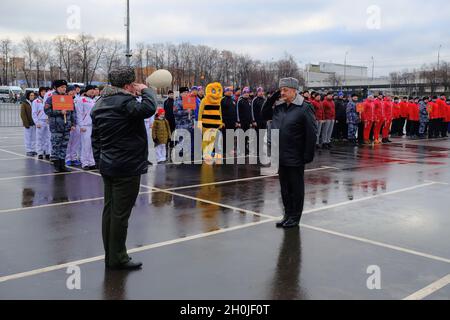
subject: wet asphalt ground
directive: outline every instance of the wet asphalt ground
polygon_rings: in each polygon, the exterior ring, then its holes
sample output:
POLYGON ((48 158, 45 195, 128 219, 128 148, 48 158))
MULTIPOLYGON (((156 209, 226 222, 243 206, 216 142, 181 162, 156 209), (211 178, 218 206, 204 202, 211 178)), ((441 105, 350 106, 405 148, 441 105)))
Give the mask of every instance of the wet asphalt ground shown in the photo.
POLYGON ((275 229, 275 221, 283 214, 278 178, 269 170, 256 165, 229 166, 191 165, 154 166, 142 180, 141 190, 130 220, 127 245, 133 259, 143 261, 144 267, 141 271, 123 272, 105 270, 102 257, 101 216, 103 201, 102 180, 97 171, 54 175, 51 163, 25 157, 22 129, 0 127, 0 299, 236 299, 450 299, 450 139, 424 140, 397 139, 390 145, 356 148, 344 145, 336 146, 330 151, 319 151, 314 163, 307 167, 305 209, 300 229, 284 230, 275 229), (69 266, 79 266, 81 290, 68 290, 69 266))

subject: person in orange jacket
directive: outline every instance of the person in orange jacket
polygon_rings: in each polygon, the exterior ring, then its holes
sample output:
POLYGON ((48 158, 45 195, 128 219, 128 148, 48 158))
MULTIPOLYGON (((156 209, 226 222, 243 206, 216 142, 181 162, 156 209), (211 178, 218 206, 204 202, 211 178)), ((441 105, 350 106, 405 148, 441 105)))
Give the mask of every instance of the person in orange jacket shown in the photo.
POLYGON ((363 111, 361 115, 361 119, 364 123, 364 144, 370 144, 370 133, 374 124, 374 97, 375 96, 371 95, 364 101, 363 105, 364 107, 363 111))
POLYGON ((442 138, 447 137, 448 125, 446 118, 447 108, 446 97, 445 95, 441 95, 441 96, 437 101, 439 112, 439 133, 442 138))
POLYGON ((383 99, 383 95, 381 94, 375 98, 374 103, 374 143, 377 144, 381 144, 380 135, 382 126, 384 122, 383 113, 383 105, 382 107, 383 99))
POLYGON ((437 103, 437 96, 433 96, 431 101, 428 103, 427 110, 429 114, 429 139, 437 138, 439 134, 439 111, 437 103))
POLYGON ((409 133, 409 137, 413 139, 414 139, 418 138, 419 132, 419 124, 420 119, 419 106, 419 99, 417 98, 413 98, 415 99, 411 99, 410 103, 408 104, 409 108, 408 117, 408 122, 410 122, 409 133))
POLYGON ((393 104, 392 100, 390 96, 386 96, 382 104, 383 118, 384 120, 382 130, 382 142, 385 143, 390 143, 393 141, 389 140, 389 136, 391 129, 393 118, 393 104))
POLYGON ((402 101, 399 103, 400 109, 400 116, 398 136, 404 136, 404 129, 408 115, 408 97, 403 97, 402 101))

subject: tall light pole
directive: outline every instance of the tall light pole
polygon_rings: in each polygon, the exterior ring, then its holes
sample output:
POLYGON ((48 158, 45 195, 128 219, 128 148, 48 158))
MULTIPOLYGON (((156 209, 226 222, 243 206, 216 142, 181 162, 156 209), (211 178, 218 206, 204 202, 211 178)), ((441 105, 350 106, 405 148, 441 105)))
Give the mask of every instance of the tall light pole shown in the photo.
POLYGON ((373 56, 371 57, 372 61, 372 82, 374 79, 374 57, 373 56))
POLYGON ((440 64, 440 51, 442 47, 442 45, 439 45, 438 53, 438 57, 437 70, 439 70, 440 64))
POLYGON ((127 65, 130 66, 130 59, 132 55, 131 53, 130 44, 130 0, 127 0, 127 8, 126 27, 127 44, 126 59, 127 65))
POLYGON ((348 50, 345 54, 344 65, 344 85, 346 85, 346 70, 347 60, 348 50))

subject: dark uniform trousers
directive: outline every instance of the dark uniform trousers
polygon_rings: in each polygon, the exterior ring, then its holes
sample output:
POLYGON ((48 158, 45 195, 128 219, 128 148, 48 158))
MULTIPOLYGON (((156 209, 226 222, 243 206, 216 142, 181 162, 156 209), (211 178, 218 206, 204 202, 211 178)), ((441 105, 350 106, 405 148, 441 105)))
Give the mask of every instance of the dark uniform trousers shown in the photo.
POLYGON ((122 264, 127 263, 130 259, 127 253, 126 243, 128 224, 132 209, 135 204, 140 188, 140 176, 124 177, 112 177, 102 176, 104 183, 104 207, 102 221, 102 231, 105 253, 105 263, 109 266, 116 266, 122 264))
POLYGON ((292 216, 301 217, 303 212, 304 202, 304 191, 305 187, 304 182, 304 173, 305 167, 303 166, 294 167, 280 166, 279 169, 279 179, 280 181, 282 198, 285 209, 285 215, 292 217, 292 216))

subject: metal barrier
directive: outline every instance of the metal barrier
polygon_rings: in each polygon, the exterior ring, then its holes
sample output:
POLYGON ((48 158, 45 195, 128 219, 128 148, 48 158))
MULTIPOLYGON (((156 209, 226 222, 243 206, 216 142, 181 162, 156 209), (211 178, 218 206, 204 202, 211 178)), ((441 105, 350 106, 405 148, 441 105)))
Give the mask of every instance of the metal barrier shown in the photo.
POLYGON ((21 127, 22 125, 22 121, 20 115, 20 104, 6 103, 0 103, 0 127, 21 127))

